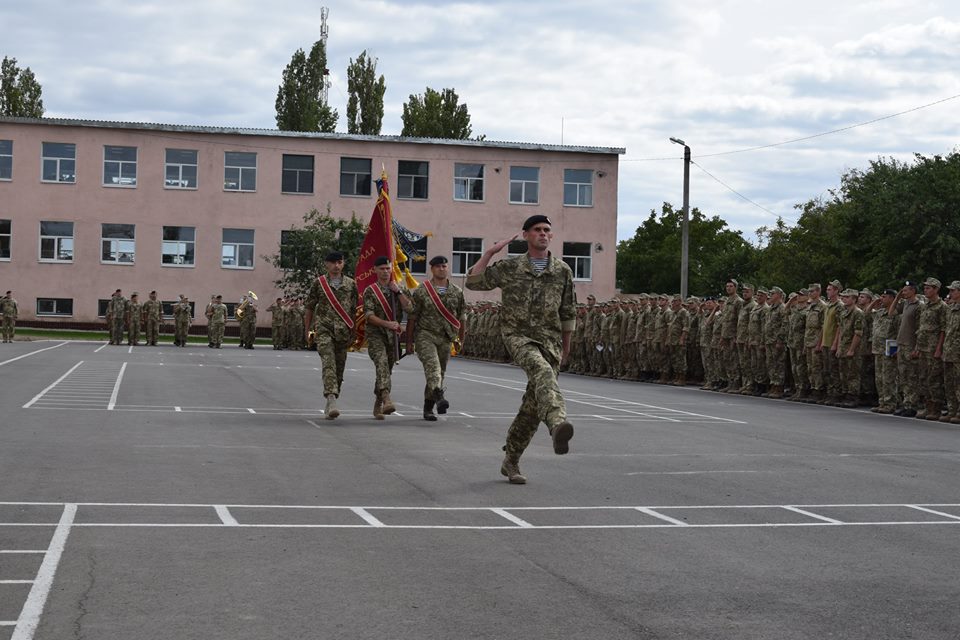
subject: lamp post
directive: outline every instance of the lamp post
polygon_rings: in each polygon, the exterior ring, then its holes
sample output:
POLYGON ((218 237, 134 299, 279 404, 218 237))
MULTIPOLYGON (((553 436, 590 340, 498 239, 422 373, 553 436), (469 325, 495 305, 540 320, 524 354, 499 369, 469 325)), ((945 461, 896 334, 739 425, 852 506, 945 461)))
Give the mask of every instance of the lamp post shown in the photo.
POLYGON ((684 168, 683 201, 682 237, 681 250, 681 297, 685 300, 688 294, 689 239, 689 188, 691 153, 691 148, 682 140, 671 136, 670 142, 684 146, 684 168))

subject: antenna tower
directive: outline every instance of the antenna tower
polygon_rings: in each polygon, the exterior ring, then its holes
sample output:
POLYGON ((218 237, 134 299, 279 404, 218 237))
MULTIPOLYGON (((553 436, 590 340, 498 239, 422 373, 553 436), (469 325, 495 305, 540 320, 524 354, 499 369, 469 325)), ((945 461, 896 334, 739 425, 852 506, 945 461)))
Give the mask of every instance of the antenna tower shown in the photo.
MULTIPOLYGON (((328 29, 327 20, 330 11, 327 7, 321 7, 321 24, 320 39, 323 45, 324 51, 326 56, 327 50, 328 29)), ((321 85, 321 101, 324 105, 328 104, 328 90, 331 86, 329 69, 325 68, 323 71, 321 85)))

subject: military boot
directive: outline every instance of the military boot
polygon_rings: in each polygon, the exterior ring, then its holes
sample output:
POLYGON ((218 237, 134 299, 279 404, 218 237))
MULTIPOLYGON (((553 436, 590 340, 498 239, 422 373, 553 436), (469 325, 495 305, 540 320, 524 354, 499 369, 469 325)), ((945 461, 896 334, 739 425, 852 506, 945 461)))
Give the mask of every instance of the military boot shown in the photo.
POLYGON ((423 418, 428 421, 437 421, 438 419, 436 415, 433 410, 434 406, 434 400, 425 400, 424 403, 423 414, 423 418))
POLYGON ((381 392, 382 408, 382 412, 385 416, 393 413, 397 410, 389 395, 389 391, 385 390, 381 392))
POLYGON ((839 406, 846 408, 856 408, 858 405, 858 401, 857 396, 851 394, 847 394, 842 401, 839 406))
POLYGON ((785 396, 783 396, 782 386, 778 385, 771 385, 770 390, 766 397, 773 399, 781 399, 785 396))
POLYGON ((373 417, 377 420, 384 420, 383 405, 381 393, 376 393, 376 398, 375 403, 373 409, 373 417))
POLYGON ((437 413, 442 415, 447 413, 449 406, 449 401, 446 400, 444 396, 444 390, 441 388, 437 388, 434 393, 434 398, 436 405, 437 413))
POLYGON ((572 439, 574 430, 573 426, 569 421, 565 421, 549 429, 550 434, 552 438, 554 450, 555 454, 562 455, 568 453, 569 449, 569 440, 572 439))
POLYGON ((933 421, 939 421, 941 416, 941 410, 942 408, 940 404, 936 402, 928 402, 927 405, 926 419, 933 421))
POLYGON ((502 463, 500 471, 502 475, 506 476, 510 484, 526 484, 527 478, 521 474, 518 464, 519 460, 519 456, 511 456, 510 454, 506 454, 502 463))
POLYGON ((912 417, 919 419, 925 419, 929 408, 929 402, 924 402, 924 408, 916 411, 912 417))
POLYGON ((332 420, 338 417, 340 413, 336 403, 336 395, 332 394, 328 394, 326 397, 326 401, 325 416, 327 420, 332 420))

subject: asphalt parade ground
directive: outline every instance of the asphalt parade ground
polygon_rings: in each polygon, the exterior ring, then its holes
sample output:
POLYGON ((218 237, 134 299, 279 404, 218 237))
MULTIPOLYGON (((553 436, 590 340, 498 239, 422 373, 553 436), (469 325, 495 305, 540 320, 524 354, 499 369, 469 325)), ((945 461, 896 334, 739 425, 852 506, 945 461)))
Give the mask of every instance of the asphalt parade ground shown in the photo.
POLYGON ((108 346, 101 343, 38 341, 2 345, 0 360, 0 639, 219 639, 776 638, 959 638, 960 622, 960 427, 841 409, 562 374, 561 381, 575 431, 570 455, 555 456, 543 426, 520 463, 530 483, 510 486, 499 472, 503 440, 526 384, 515 367, 455 358, 448 371, 449 414, 430 424, 422 419, 423 374, 416 357, 403 358, 393 377, 398 413, 376 422, 372 417, 373 366, 365 354, 350 354, 338 420, 324 420, 318 357, 312 352, 224 349, 108 346))

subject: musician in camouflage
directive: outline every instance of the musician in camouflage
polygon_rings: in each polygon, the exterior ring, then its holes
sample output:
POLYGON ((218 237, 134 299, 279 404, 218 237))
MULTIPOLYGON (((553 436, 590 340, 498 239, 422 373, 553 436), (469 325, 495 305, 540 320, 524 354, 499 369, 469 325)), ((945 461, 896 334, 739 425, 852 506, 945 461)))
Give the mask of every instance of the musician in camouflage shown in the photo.
POLYGON ((157 291, 151 291, 148 296, 148 300, 143 303, 143 312, 145 328, 145 341, 148 346, 156 346, 161 324, 162 314, 162 307, 161 303, 157 298, 157 291))

